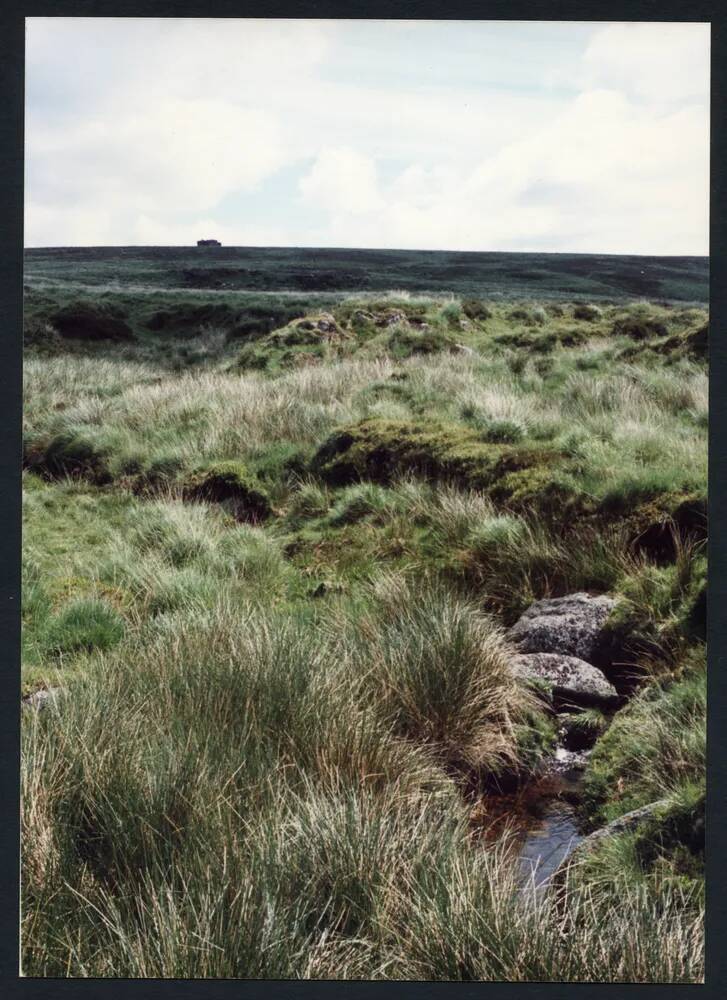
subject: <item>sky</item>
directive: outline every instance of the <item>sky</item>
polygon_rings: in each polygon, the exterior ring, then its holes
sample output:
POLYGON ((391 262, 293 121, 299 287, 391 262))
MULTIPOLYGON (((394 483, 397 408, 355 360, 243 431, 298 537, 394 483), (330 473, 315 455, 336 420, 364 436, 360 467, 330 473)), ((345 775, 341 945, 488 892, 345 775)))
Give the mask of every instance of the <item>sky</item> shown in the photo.
POLYGON ((241 246, 295 246, 707 255, 708 249, 709 173, 709 24, 679 23, 93 18, 29 18, 26 22, 26 189, 25 246, 188 245, 203 237, 241 246))

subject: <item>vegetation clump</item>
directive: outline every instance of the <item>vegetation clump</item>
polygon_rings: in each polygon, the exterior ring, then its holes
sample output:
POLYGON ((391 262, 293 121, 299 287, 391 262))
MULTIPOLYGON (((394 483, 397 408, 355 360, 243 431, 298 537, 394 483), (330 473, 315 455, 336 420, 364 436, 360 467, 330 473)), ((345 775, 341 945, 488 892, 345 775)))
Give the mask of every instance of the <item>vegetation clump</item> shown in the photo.
POLYGON ((551 330, 541 333, 535 333, 525 330, 499 334, 496 339, 497 343, 514 348, 522 348, 537 354, 546 354, 553 350, 559 342, 559 336, 551 330))
POLYGON ((54 313, 52 317, 52 325, 61 337, 82 340, 123 342, 136 340, 135 335, 123 317, 115 314, 110 309, 86 303, 79 303, 72 305, 68 305, 54 313))
POLYGON ((548 452, 540 452, 531 466, 507 472, 494 483, 490 490, 490 495, 497 503, 514 510, 531 513, 557 523, 567 523, 591 513, 594 507, 592 499, 580 488, 574 479, 563 472, 552 468, 552 463, 556 461, 558 456, 551 453, 551 460, 547 461, 548 452))
POLYGON ((673 560, 683 537, 704 542, 707 534, 707 499, 703 492, 659 488, 647 483, 624 483, 604 496, 599 505, 600 515, 610 519, 617 517, 623 518, 634 547, 639 550, 649 552, 656 560, 673 560))
POLYGON ((288 327, 273 334, 270 339, 271 343, 289 345, 314 344, 324 341, 340 340, 346 336, 334 317, 329 313, 322 313, 293 321, 288 327))
POLYGON ((415 328, 397 326, 388 337, 387 348, 392 357, 402 359, 418 355, 436 354, 442 352, 451 352, 456 350, 456 344, 453 339, 441 331, 428 329, 421 332, 415 328))
POLYGON ((589 821, 594 826, 614 819, 638 807, 678 794, 703 781, 706 750, 705 712, 706 680, 703 652, 681 680, 646 688, 622 710, 594 748, 586 775, 584 808, 589 821))
POLYGON ((708 342, 709 338, 708 323, 704 325, 684 332, 679 332, 658 343, 651 346, 653 351, 675 357, 691 357, 702 360, 706 360, 708 356, 708 342))
POLYGON ((370 697, 381 699, 381 714, 403 736, 417 744, 431 747, 450 766, 495 777, 509 770, 519 771, 524 765, 518 742, 513 740, 513 727, 538 714, 536 703, 530 700, 524 687, 515 681, 510 668, 511 655, 500 627, 494 621, 444 589, 412 587, 392 577, 379 583, 372 606, 362 614, 356 613, 355 629, 362 658, 359 668, 370 686, 370 697))
POLYGON ((665 337, 668 332, 667 328, 662 322, 646 316, 631 315, 615 320, 612 330, 612 337, 628 337, 633 340, 644 341, 654 338, 665 337))
POLYGON ((460 303, 454 301, 444 305, 439 312, 439 318, 445 325, 451 328, 459 328, 462 318, 462 308, 460 303))
POLYGON ((299 305, 274 302, 259 305, 251 304, 242 307, 220 303, 199 303, 192 302, 178 304, 166 309, 154 311, 145 322, 150 331, 189 337, 195 335, 204 327, 223 329, 230 340, 235 340, 261 337, 303 315, 305 310, 299 305))
POLYGON ((593 322, 602 318, 603 314, 602 310, 597 306, 591 304, 579 303, 574 306, 573 315, 575 319, 589 322, 593 322))
POLYGON ((312 460, 312 470, 332 485, 342 485, 364 479, 385 483, 406 473, 415 473, 431 479, 454 480, 471 488, 486 489, 508 474, 555 461, 559 455, 548 449, 520 449, 483 441, 477 431, 451 425, 430 425, 373 419, 338 430, 322 444, 312 460))
POLYGON ((100 440, 82 432, 64 431, 45 441, 41 440, 29 445, 24 456, 26 466, 48 477, 81 476, 101 485, 108 483, 111 479, 109 463, 110 448, 100 440))
POLYGON ((687 352, 696 358, 706 360, 708 355, 709 333, 709 324, 705 324, 687 333, 684 338, 687 352))
POLYGON ((205 468, 189 477, 184 487, 184 495, 189 500, 197 500, 225 504, 238 520, 257 522, 266 518, 272 513, 269 498, 262 488, 253 478, 242 463, 229 461, 215 464, 205 468))
POLYGON ((24 320, 23 329, 23 351, 30 352, 41 354, 53 354, 58 352, 62 343, 58 331, 49 323, 37 318, 33 318, 24 320))
POLYGON ((107 650, 118 644, 124 633, 123 619, 108 603, 95 599, 77 599, 64 606, 62 610, 47 621, 42 638, 45 648, 52 654, 69 654, 85 650, 107 650))
POLYGON ((620 600, 606 624, 603 647, 609 660, 617 666, 610 667, 628 687, 645 674, 673 676, 682 672, 684 662, 689 667, 688 649, 706 640, 706 564, 703 554, 697 554, 687 548, 680 551, 675 563, 659 566, 651 562, 639 562, 619 580, 620 600))
POLYGON ((492 312, 486 303, 478 299, 466 299, 462 301, 462 312, 467 319, 478 322, 482 322, 492 318, 492 312))

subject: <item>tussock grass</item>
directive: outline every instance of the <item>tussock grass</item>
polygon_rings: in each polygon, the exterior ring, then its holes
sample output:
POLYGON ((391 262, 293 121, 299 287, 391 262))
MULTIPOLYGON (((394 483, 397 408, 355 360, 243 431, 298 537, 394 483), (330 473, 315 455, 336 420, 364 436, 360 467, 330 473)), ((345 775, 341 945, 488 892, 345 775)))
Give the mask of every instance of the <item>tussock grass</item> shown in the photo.
POLYGON ((363 677, 372 697, 378 701, 378 712, 401 734, 416 744, 431 747, 445 762, 490 775, 519 767, 516 727, 533 707, 524 688, 512 676, 509 664, 512 655, 499 626, 475 607, 440 588, 418 587, 398 577, 383 577, 375 585, 374 600, 368 610, 355 608, 355 671, 363 677))
MULTIPOLYGON (((706 382, 703 370, 694 365, 656 377, 635 371, 620 375, 571 372, 559 386, 550 387, 538 376, 498 375, 497 360, 484 368, 482 361, 465 357, 404 362, 404 382, 392 380, 395 370, 391 361, 349 362, 296 372, 271 381, 255 375, 241 377, 208 372, 154 379, 144 367, 121 365, 119 383, 107 385, 104 365, 91 381, 88 359, 62 359, 56 382, 44 372, 38 386, 35 368, 48 362, 30 359, 26 376, 26 454, 38 454, 42 466, 64 435, 78 442, 73 447, 98 455, 106 474, 116 479, 139 475, 152 484, 165 462, 175 475, 202 462, 245 460, 281 442, 311 448, 339 426, 370 416, 427 418, 434 413, 466 421, 488 441, 506 443, 547 442, 570 453, 576 482, 589 494, 603 497, 638 481, 652 488, 696 488, 706 478, 703 417, 706 410, 706 382), (55 384, 78 383, 77 403, 58 409, 55 384), (359 395, 371 385, 389 386, 394 397, 368 401, 359 395)), ((68 471, 85 469, 83 458, 68 471)))
POLYGON ((546 897, 534 898, 519 892, 504 848, 472 850, 462 805, 431 759, 371 723, 357 727, 346 687, 330 684, 321 672, 320 640, 313 649, 290 619, 272 632, 262 619, 233 622, 228 610, 205 619, 176 618, 177 645, 152 643, 146 671, 119 662, 103 684, 88 682, 60 712, 34 715, 26 727, 24 753, 24 972, 35 975, 285 978, 563 979, 690 981, 701 977, 699 914, 680 908, 673 894, 655 898, 632 893, 581 900, 571 914, 578 929, 565 937, 546 897), (259 658, 254 667, 243 653, 254 646, 259 658), (118 723, 112 731, 103 721, 109 709, 118 723))
POLYGON ((84 862, 57 848, 58 824, 48 814, 60 802, 64 783, 64 761, 33 756, 40 751, 39 732, 31 733, 25 770, 25 801, 32 803, 24 818, 34 851, 25 857, 26 974, 167 977, 455 979, 454 980, 698 981, 702 975, 700 912, 680 906, 677 893, 667 889, 656 900, 643 892, 624 891, 617 897, 603 890, 574 898, 568 935, 547 896, 530 896, 518 891, 513 868, 502 848, 472 851, 462 808, 450 797, 417 790, 404 795, 399 785, 384 791, 324 779, 257 781, 250 795, 251 760, 215 757, 216 782, 210 771, 210 746, 192 770, 184 765, 179 741, 172 760, 156 753, 154 780, 137 802, 139 831, 127 813, 128 797, 117 798, 121 776, 127 781, 149 753, 149 732, 143 722, 136 725, 133 759, 126 764, 92 733, 102 768, 84 772, 84 783, 91 783, 93 812, 88 801, 78 802, 65 831, 78 837, 78 807, 85 803, 84 862), (133 865, 133 892, 119 892, 105 864, 133 865), (133 839, 123 838, 122 830, 134 831, 133 839))

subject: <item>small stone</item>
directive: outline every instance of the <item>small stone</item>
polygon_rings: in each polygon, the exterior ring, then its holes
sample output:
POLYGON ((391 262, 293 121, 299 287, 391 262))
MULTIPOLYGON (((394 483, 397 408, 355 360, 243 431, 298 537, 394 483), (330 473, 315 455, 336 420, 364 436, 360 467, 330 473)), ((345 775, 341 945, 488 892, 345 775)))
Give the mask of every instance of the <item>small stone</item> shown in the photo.
POLYGON ((56 707, 59 699, 65 692, 63 688, 59 687, 40 689, 27 696, 22 699, 22 706, 39 710, 50 707, 56 707))

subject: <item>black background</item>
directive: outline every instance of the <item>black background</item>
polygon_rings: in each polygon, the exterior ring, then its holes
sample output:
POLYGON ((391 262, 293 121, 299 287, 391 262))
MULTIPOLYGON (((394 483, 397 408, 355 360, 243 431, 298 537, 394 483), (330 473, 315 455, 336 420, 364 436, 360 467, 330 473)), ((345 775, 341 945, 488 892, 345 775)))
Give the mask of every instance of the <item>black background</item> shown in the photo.
POLYGON ((576 2, 480 2, 453 0, 449 3, 420 2, 293 2, 286 0, 245 3, 226 0, 61 0, 40 2, 2 0, 0 7, 0 298, 0 467, 0 971, 4 996, 47 997, 262 998, 361 998, 393 996, 412 998, 533 998, 727 997, 727 671, 725 666, 727 627, 722 609, 727 609, 727 464, 724 460, 727 431, 727 395, 725 391, 727 312, 725 162, 727 158, 724 105, 727 94, 727 29, 724 2, 606 2, 595 0, 576 2), (150 980, 60 980, 19 978, 19 821, 20 615, 22 343, 24 18, 32 16, 248 17, 393 18, 618 21, 708 21, 712 23, 710 386, 709 559, 708 632, 709 654, 708 717, 707 904, 707 973, 705 986, 597 984, 568 984, 214 981, 150 980))

